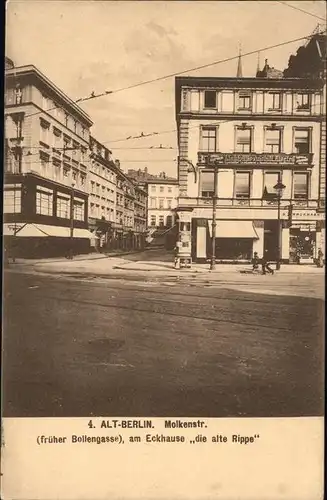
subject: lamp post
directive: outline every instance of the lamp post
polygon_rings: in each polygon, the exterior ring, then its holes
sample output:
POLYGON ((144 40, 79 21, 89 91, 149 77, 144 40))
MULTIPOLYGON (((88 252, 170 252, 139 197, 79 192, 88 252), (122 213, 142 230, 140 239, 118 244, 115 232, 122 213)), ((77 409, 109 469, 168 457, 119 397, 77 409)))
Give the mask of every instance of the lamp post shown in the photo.
POLYGON ((279 179, 277 183, 273 188, 276 192, 277 196, 278 210, 278 230, 277 257, 276 270, 279 270, 281 266, 281 236, 282 232, 281 225, 281 219, 280 214, 281 200, 283 192, 286 186, 282 183, 280 179, 279 179))
POLYGON ((212 224, 212 253, 210 266, 210 270, 215 270, 216 266, 216 220, 217 198, 217 188, 218 172, 218 168, 216 164, 214 167, 214 184, 213 203, 212 224))
POLYGON ((74 224, 74 188, 75 184, 72 180, 71 186, 71 190, 70 209, 70 241, 69 258, 73 260, 73 244, 74 224))

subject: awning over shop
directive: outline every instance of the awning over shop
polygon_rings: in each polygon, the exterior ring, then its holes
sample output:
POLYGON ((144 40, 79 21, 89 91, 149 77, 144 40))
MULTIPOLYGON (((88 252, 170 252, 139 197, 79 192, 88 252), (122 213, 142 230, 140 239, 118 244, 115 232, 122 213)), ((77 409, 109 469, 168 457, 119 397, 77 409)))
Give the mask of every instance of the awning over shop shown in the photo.
POLYGON ((48 235, 34 224, 25 224, 16 234, 17 237, 47 237, 48 235))
MULTIPOLYGON (((70 238, 70 228, 68 227, 56 226, 39 224, 29 223, 31 224, 20 225, 20 229, 16 228, 16 237, 57 237, 70 238)), ((97 238, 96 235, 91 232, 87 229, 74 228, 73 233, 73 238, 93 239, 97 238)), ((13 223, 7 226, 9 227, 4 226, 4 235, 14 235, 14 230, 9 229, 13 227, 13 223)))
MULTIPOLYGON (((255 229, 252 221, 238 220, 223 220, 225 221, 218 220, 216 228, 216 238, 238 238, 259 239, 255 229)), ((212 220, 208 220, 210 237, 212 237, 212 220)))

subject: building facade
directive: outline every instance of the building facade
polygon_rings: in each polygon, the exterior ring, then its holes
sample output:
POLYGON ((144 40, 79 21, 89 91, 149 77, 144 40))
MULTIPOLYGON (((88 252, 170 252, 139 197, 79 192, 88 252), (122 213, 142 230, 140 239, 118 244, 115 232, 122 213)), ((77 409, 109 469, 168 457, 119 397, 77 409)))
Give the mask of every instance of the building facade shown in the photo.
POLYGON ((89 228, 94 236, 92 244, 98 251, 112 246, 113 234, 113 225, 116 221, 116 200, 117 168, 111 156, 111 151, 93 137, 90 137, 90 159, 88 175, 89 208, 88 212, 89 216, 89 228))
POLYGON ((179 192, 178 181, 174 179, 156 178, 158 179, 152 179, 147 182, 148 198, 148 224, 150 228, 172 228, 175 224, 176 214, 175 210, 177 206, 178 194, 179 192))
POLYGON ((264 254, 269 260, 276 260, 280 257, 284 262, 313 262, 324 238, 323 215, 319 210, 321 201, 320 179, 321 143, 320 137, 324 111, 322 79, 302 78, 283 78, 282 73, 270 67, 267 62, 256 78, 220 78, 176 77, 176 115, 178 130, 179 154, 179 195, 177 213, 182 228, 183 246, 189 250, 194 260, 205 261, 213 255, 211 246, 214 194, 216 201, 216 242, 215 253, 217 261, 249 261, 256 251, 261 258, 264 254), (275 187, 279 182, 284 186, 280 199, 276 194, 275 187))
POLYGON ((34 66, 12 67, 8 64, 5 75, 6 82, 5 95, 5 135, 4 226, 5 246, 20 255, 29 256, 63 255, 70 251, 82 253, 89 251, 91 234, 88 230, 88 190, 87 185, 89 132, 92 122, 88 115, 70 99, 34 66))

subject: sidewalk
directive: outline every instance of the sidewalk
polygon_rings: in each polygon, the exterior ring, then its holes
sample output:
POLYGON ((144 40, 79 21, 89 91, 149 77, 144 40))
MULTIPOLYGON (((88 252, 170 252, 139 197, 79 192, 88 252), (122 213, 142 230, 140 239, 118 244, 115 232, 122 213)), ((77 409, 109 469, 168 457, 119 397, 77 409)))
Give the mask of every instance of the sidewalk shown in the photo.
MULTIPOLYGON (((82 256, 77 256, 72 260, 66 259, 28 260, 18 259, 16 263, 8 265, 10 269, 25 270, 34 270, 34 271, 55 273, 59 274, 64 273, 98 274, 104 276, 110 274, 122 274, 123 271, 133 274, 133 273, 154 275, 163 276, 168 273, 178 276, 201 274, 205 274, 208 276, 226 276, 230 275, 249 276, 253 275, 250 264, 216 264, 216 269, 211 272, 209 263, 203 264, 193 264, 191 269, 175 269, 173 262, 155 261, 134 261, 126 259, 127 253, 106 255, 102 254, 94 254, 82 256)), ((324 268, 318 268, 313 265, 288 265, 286 264, 281 266, 280 270, 276 272, 276 275, 285 274, 307 274, 324 275, 324 268)))

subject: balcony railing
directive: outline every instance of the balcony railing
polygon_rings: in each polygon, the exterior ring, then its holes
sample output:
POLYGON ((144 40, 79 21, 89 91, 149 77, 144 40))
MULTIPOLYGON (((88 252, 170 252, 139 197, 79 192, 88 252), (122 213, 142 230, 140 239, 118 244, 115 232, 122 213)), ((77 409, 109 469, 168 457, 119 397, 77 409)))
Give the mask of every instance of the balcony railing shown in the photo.
POLYGON ((272 166, 276 167, 280 166, 289 167, 294 167, 298 168, 302 166, 311 166, 313 163, 313 153, 298 154, 292 153, 293 154, 279 153, 230 153, 208 152, 198 152, 198 165, 209 166, 221 165, 224 166, 238 166, 243 165, 250 166, 272 166))
MULTIPOLYGON (((271 207, 276 208, 278 204, 278 199, 270 200, 265 200, 261 198, 251 198, 247 199, 231 198, 223 198, 217 197, 217 207, 246 207, 250 208, 259 207, 271 207)), ((279 201, 282 208, 290 205, 291 204, 296 208, 311 208, 316 209, 319 205, 319 201, 316 199, 297 199, 283 198, 279 201)), ((198 198, 179 197, 179 206, 211 207, 213 206, 213 198, 208 198, 196 197, 198 198)))

